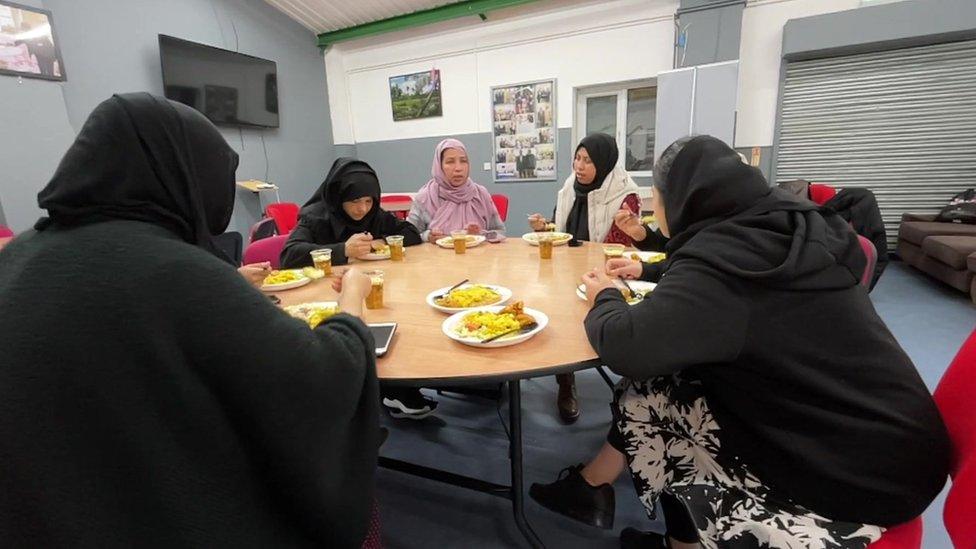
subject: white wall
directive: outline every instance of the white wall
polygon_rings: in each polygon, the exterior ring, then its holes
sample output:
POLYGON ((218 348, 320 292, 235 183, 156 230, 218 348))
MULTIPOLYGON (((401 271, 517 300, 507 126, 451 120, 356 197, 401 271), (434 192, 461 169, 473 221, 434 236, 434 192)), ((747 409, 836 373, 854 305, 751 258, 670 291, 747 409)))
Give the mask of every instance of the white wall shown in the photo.
POLYGON ((672 69, 674 32, 673 19, 678 0, 615 0, 608 2, 580 1, 546 1, 516 9, 490 13, 488 22, 457 21, 333 46, 325 55, 335 142, 343 144, 491 131, 489 89, 493 86, 550 78, 557 78, 557 125, 564 128, 573 126, 574 88, 591 85, 653 77, 659 72, 672 69), (443 117, 393 123, 387 81, 393 76, 433 69, 441 70, 443 117))
POLYGON ((783 29, 787 20, 857 8, 861 5, 860 0, 750 0, 743 14, 740 53, 740 61, 737 126, 735 142, 736 147, 771 146, 773 142, 782 54, 783 29))

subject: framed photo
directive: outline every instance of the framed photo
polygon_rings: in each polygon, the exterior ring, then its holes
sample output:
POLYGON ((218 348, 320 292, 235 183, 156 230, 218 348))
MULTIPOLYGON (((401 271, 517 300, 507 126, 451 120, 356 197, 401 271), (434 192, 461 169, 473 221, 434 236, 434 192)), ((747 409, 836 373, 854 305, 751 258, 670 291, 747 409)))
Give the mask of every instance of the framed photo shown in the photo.
POLYGON ((493 141, 493 170, 495 182, 515 182, 548 181, 556 179, 557 128, 555 121, 555 79, 490 88, 491 94, 493 141))
POLYGON ((389 81, 393 120, 400 121, 442 116, 441 86, 440 72, 437 68, 430 71, 391 77, 389 81))
POLYGON ((61 81, 66 80, 66 75, 58 44, 54 34, 51 11, 44 10, 0 0, 0 74, 16 76, 61 81))

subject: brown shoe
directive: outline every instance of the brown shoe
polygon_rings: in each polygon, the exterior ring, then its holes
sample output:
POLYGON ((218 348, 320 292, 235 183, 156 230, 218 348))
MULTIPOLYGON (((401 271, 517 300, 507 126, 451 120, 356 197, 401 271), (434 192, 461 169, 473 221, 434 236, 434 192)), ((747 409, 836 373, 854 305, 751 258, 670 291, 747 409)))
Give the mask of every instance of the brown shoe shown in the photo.
POLYGON ((559 387, 557 401, 557 405, 562 421, 568 424, 576 423, 580 415, 580 411, 578 405, 574 374, 561 374, 556 376, 559 387))

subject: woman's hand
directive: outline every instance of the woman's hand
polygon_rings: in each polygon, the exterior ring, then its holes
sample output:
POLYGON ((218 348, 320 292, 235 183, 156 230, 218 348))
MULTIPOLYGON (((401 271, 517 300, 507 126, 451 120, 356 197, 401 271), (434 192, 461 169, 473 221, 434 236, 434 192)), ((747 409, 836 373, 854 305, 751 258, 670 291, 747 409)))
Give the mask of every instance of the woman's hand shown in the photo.
POLYGON ((614 216, 614 223, 619 229, 636 241, 644 241, 647 237, 647 231, 641 222, 641 218, 628 209, 624 208, 618 211, 614 216))
POLYGON ((356 316, 362 317, 363 311, 363 302, 371 289, 371 282, 370 278, 355 268, 348 268, 342 272, 340 276, 336 276, 332 281, 332 286, 336 291, 340 293, 338 301, 340 311, 346 313, 356 316))
POLYGON ((351 236, 345 243, 345 254, 347 258, 359 258, 372 252, 372 236, 368 233, 358 233, 351 236))
POLYGON ((251 284, 256 287, 260 287, 263 283, 264 279, 269 275, 272 270, 270 262, 263 262, 259 263, 248 264, 238 268, 238 272, 251 284))
POLYGON ((482 231, 480 226, 476 223, 472 223, 467 226, 466 230, 468 234, 473 235, 480 235, 482 231))
POLYGON ((447 235, 436 228, 431 228, 429 232, 428 241, 431 243, 436 243, 437 240, 446 236, 447 235))
POLYGON ((595 269, 583 275, 582 281, 586 289, 587 300, 591 309, 594 305, 595 299, 598 294, 605 289, 610 288, 617 288, 613 280, 601 269, 595 269))
POLYGON ((544 216, 538 213, 533 213, 528 218, 528 222, 531 228, 535 231, 542 231, 545 229, 547 222, 544 216))
POLYGON ((643 271, 642 262, 624 258, 615 258, 607 261, 606 266, 606 272, 608 276, 627 279, 636 279, 640 277, 643 271))

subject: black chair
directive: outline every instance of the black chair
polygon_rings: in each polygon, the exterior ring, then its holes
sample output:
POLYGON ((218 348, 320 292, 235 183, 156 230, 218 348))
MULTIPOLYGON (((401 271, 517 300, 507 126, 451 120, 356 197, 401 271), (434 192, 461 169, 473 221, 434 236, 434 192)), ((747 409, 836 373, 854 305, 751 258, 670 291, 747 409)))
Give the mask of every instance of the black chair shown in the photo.
POLYGON ((236 266, 241 266, 243 247, 243 239, 241 234, 237 232, 227 232, 214 236, 214 242, 218 247, 232 262, 236 266))

